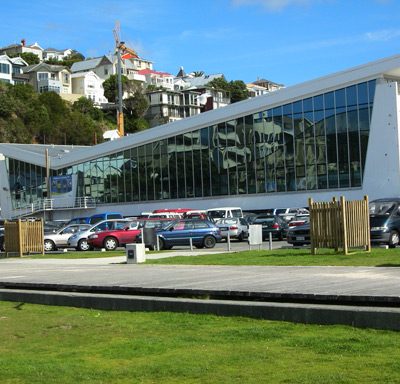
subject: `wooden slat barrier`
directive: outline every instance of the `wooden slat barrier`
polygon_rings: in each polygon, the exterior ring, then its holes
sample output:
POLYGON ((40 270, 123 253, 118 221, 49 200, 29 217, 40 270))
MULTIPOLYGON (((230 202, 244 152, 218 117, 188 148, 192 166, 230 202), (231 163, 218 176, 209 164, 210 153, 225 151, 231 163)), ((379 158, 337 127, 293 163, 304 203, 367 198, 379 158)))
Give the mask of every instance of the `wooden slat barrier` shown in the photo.
POLYGON ((21 258, 24 254, 39 253, 44 254, 44 243, 43 220, 41 219, 34 221, 24 221, 20 220, 14 221, 5 221, 4 225, 5 229, 5 249, 6 255, 18 253, 21 258))
POLYGON ((344 254, 348 254, 348 248, 363 248, 367 251, 371 250, 370 241, 370 232, 369 215, 368 198, 366 195, 363 200, 353 201, 345 201, 345 197, 341 197, 339 202, 335 198, 330 202, 315 202, 310 198, 309 200, 311 249, 314 255, 317 248, 332 248, 336 250, 342 249, 344 254))

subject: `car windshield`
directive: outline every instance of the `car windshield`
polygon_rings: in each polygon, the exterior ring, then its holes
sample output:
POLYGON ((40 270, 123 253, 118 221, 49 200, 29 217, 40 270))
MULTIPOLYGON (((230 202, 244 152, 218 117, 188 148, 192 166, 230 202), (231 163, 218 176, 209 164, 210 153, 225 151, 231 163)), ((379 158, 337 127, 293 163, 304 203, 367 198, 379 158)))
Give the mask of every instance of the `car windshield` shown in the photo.
POLYGON ((238 222, 238 220, 234 218, 230 218, 228 219, 222 219, 217 223, 220 224, 229 224, 229 225, 233 224, 237 224, 238 222))
POLYGON ((394 201, 379 201, 377 202, 371 202, 369 206, 369 211, 370 215, 389 215, 398 208, 398 203, 394 201))
POLYGON ((213 219, 224 218, 226 213, 226 211, 224 210, 213 210, 208 212, 209 217, 213 219))

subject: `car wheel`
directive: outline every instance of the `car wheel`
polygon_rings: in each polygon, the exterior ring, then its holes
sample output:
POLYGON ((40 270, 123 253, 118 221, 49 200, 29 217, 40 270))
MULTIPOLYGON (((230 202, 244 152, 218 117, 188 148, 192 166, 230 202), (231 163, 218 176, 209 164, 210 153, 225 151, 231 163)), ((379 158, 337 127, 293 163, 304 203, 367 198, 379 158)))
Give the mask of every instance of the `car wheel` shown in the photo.
POLYGON ((159 250, 163 250, 167 249, 165 242, 165 240, 161 238, 159 238, 159 250))
POLYGON ((82 239, 80 240, 79 240, 77 249, 80 251, 88 251, 90 249, 90 245, 88 243, 87 239, 82 239))
POLYGON ((206 236, 203 243, 205 248, 212 248, 214 247, 216 243, 216 239, 212 236, 206 236))
POLYGON ((112 251, 116 249, 118 246, 118 242, 116 238, 112 237, 106 237, 103 243, 104 248, 108 251, 112 251))
POLYGON ((244 240, 244 236, 242 231, 238 237, 238 241, 241 242, 244 240))
POLYGON ((52 240, 48 240, 48 239, 44 241, 44 250, 47 251, 52 251, 56 249, 55 244, 52 240))
POLYGON ((399 245, 400 240, 399 233, 396 231, 391 231, 389 239, 389 244, 388 244, 390 248, 394 248, 398 245, 399 245))

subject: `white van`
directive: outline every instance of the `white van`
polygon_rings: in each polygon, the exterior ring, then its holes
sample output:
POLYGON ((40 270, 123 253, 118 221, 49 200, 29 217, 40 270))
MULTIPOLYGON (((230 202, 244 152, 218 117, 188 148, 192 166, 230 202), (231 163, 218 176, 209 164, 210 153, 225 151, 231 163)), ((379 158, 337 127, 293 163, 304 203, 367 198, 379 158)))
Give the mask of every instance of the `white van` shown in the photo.
POLYGON ((220 219, 227 218, 237 217, 241 218, 243 217, 243 213, 241 208, 239 207, 222 207, 220 208, 215 208, 209 209, 206 211, 208 216, 211 220, 216 221, 220 219))

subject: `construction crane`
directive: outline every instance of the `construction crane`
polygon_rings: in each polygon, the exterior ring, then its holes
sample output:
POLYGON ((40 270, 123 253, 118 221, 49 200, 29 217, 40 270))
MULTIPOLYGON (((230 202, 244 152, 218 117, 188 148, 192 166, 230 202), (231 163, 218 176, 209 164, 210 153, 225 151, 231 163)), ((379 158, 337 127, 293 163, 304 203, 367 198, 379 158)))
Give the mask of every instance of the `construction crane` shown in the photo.
POLYGON ((118 20, 113 31, 117 56, 117 71, 118 93, 118 100, 117 121, 118 133, 120 137, 124 136, 124 127, 123 104, 122 76, 122 59, 139 58, 138 54, 132 49, 127 47, 123 41, 120 41, 120 24, 118 20))

